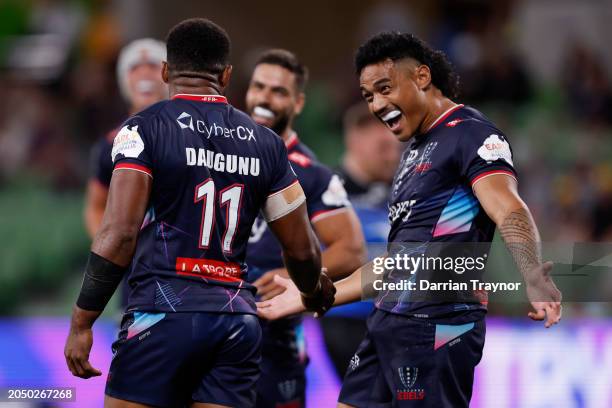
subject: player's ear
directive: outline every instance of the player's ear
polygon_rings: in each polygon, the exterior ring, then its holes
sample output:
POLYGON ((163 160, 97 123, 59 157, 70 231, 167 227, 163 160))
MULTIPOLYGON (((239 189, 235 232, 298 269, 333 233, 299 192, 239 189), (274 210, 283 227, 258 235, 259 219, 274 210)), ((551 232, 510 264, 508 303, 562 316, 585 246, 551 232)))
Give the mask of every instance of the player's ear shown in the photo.
POLYGON ((303 92, 299 92, 296 99, 297 99, 296 106, 295 104, 294 112, 296 115, 300 114, 304 107, 305 101, 305 93, 303 92))
POLYGON ((162 61, 162 68, 161 73, 162 79, 164 83, 168 83, 169 81, 169 75, 168 64, 166 61, 162 61))
POLYGON ((431 72, 428 66, 423 64, 416 67, 415 74, 417 84, 421 90, 425 90, 431 83, 431 72))
POLYGON ((223 88, 228 87, 233 67, 231 66, 233 65, 227 65, 221 74, 220 80, 220 84, 223 88))

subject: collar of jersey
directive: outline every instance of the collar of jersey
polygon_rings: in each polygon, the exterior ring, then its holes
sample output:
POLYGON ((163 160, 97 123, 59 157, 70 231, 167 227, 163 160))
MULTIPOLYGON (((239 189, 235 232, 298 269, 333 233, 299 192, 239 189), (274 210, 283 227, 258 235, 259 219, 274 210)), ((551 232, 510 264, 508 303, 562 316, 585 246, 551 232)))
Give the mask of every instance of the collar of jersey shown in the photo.
POLYGON ((439 116, 432 124, 425 133, 425 134, 429 132, 446 120, 452 113, 465 106, 463 104, 459 104, 450 108, 439 116))
POLYGON ((201 102, 208 103, 218 103, 227 104, 228 102, 226 97, 219 95, 208 95, 186 94, 176 94, 170 99, 183 99, 201 102))
POLYGON ((296 146, 299 142, 299 140, 296 132, 294 131, 293 130, 291 134, 289 137, 285 142, 285 147, 286 145, 287 150, 290 150, 296 146))
POLYGON ((447 119, 448 119, 451 114, 464 107, 464 104, 459 104, 450 108, 439 116, 432 124, 427 131, 423 132, 425 133, 417 134, 414 138, 414 143, 419 143, 426 138, 426 136, 430 134, 432 130, 433 130, 447 119))

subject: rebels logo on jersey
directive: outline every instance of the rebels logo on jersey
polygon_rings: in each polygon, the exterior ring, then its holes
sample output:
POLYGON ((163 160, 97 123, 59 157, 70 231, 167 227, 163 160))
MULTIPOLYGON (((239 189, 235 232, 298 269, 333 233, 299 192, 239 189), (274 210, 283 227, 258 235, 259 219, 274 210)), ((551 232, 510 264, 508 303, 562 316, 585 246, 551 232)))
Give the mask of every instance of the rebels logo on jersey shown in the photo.
POLYGON ((246 245, 252 224, 269 195, 285 188, 297 181, 287 158, 287 151, 280 138, 271 131, 254 123, 247 115, 228 105, 224 97, 216 95, 177 95, 171 100, 154 105, 126 121, 115 138, 111 154, 115 170, 126 169, 142 172, 153 178, 150 204, 155 213, 155 220, 141 230, 129 280, 131 290, 127 310, 190 311, 217 311, 255 314, 254 287, 246 282, 246 245))

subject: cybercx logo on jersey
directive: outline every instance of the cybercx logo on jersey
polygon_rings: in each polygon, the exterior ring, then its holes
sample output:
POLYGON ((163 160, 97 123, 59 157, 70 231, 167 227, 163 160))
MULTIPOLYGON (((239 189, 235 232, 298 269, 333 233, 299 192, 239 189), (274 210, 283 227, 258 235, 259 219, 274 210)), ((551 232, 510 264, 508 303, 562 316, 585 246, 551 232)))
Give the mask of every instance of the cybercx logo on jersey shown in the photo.
POLYGON ((403 388, 397 390, 397 400, 423 400, 425 397, 425 393, 424 389, 414 387, 418 379, 419 371, 419 367, 411 367, 405 366, 398 368, 398 373, 401 384, 403 388))
POLYGON ((398 171, 396 174, 393 184, 392 194, 396 194, 403 183, 405 181, 415 174, 420 174, 424 173, 430 169, 432 165, 431 157, 439 142, 435 141, 427 143, 421 153, 418 149, 410 150, 407 156, 403 158, 398 171))
POLYGON ((190 129, 194 132, 193 120, 192 116, 186 112, 182 112, 176 120, 179 125, 181 129, 190 129))
POLYGON ((181 129, 187 129, 201 134, 208 139, 215 137, 220 137, 236 139, 243 141, 256 141, 254 133, 254 129, 241 125, 234 128, 226 128, 215 123, 211 124, 207 124, 202 120, 194 120, 191 114, 183 112, 177 117, 176 121, 180 128, 181 129))

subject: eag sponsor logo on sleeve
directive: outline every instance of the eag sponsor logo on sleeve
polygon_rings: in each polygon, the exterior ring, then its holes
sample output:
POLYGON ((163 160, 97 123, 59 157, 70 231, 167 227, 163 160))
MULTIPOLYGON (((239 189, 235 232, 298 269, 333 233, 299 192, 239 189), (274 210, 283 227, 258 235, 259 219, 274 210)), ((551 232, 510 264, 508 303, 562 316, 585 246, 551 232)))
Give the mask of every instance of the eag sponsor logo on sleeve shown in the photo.
POLYGON ((115 162, 117 155, 122 155, 127 158, 138 158, 140 154, 144 151, 145 145, 138 131, 138 125, 134 125, 131 127, 127 125, 121 128, 114 140, 111 155, 112 162, 115 162))

